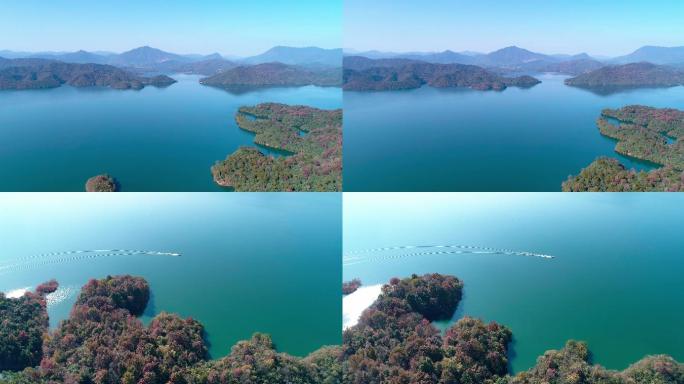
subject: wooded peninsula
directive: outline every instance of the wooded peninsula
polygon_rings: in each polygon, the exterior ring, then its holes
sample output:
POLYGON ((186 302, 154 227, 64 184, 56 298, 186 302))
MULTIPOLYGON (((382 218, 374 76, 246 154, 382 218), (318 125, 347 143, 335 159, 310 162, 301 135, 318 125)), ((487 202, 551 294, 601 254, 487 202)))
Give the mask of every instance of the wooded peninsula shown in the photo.
POLYGON ((275 103, 265 103, 250 107, 240 107, 236 115, 236 121, 239 128, 255 134, 254 142, 259 145, 291 154, 278 157, 263 154, 257 147, 242 147, 222 161, 217 162, 211 169, 215 182, 223 187, 231 187, 238 191, 342 191, 342 109, 325 110, 299 105, 293 106, 275 103))
POLYGON ((654 163, 663 167, 646 172, 642 171, 628 170, 615 159, 599 158, 575 176, 570 176, 562 185, 563 191, 684 191, 684 143, 681 139, 684 135, 684 112, 676 109, 668 108, 656 108, 638 105, 632 105, 617 109, 604 109, 597 121, 600 134, 617 140, 615 151, 626 156, 654 163))

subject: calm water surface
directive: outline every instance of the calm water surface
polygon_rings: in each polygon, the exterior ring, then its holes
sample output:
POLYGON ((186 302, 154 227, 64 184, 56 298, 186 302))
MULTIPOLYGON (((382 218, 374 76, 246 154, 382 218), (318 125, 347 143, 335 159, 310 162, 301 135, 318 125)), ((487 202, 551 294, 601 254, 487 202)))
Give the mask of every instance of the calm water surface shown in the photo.
POLYGON ((390 278, 436 272, 455 275, 465 281, 464 297, 453 320, 467 314, 510 326, 514 335, 512 350, 512 368, 516 371, 528 369, 545 350, 561 348, 569 338, 587 341, 595 362, 614 369, 621 369, 649 354, 670 354, 679 361, 684 361, 684 308, 681 304, 684 296, 684 239, 681 235, 681 218, 684 214, 684 194, 570 194, 551 193, 547 194, 424 194, 408 196, 404 194, 377 197, 372 194, 344 194, 344 254, 371 248, 421 244, 437 245, 453 244, 510 249, 554 255, 555 259, 491 254, 431 255, 406 255, 415 251, 379 251, 367 253, 365 262, 345 263, 343 270, 344 280, 360 277, 365 286, 387 282, 390 278))
POLYGON ((416 90, 389 92, 345 92, 344 178, 346 191, 560 191, 561 184, 570 174, 576 174, 599 156, 618 157, 628 168, 649 169, 654 165, 614 154, 615 141, 600 135, 595 122, 603 108, 615 108, 631 104, 643 104, 658 107, 684 108, 684 87, 661 89, 641 89, 608 94, 564 86, 565 76, 545 74, 536 76, 543 82, 529 89, 509 88, 502 92, 424 87, 416 90))
MULTIPOLYGON (((67 86, 48 90, 14 91, 0 91, 0 191, 83 191, 87 178, 102 173, 109 173, 119 181, 123 191, 220 191, 220 187, 213 183, 209 167, 244 145, 253 145, 253 135, 237 128, 233 117, 240 106, 268 102, 309 105, 321 108, 340 108, 343 94, 339 88, 306 87, 261 89, 236 93, 200 85, 198 75, 173 75, 179 82, 166 88, 147 87, 139 91, 124 91, 105 88, 75 88, 67 86)), ((278 154, 262 148, 265 153, 278 154)))
POLYGON ((142 320, 148 321, 157 313, 165 311, 193 317, 203 323, 207 332, 211 355, 215 358, 225 356, 235 342, 249 338, 255 332, 270 333, 279 350, 302 356, 326 344, 340 344, 341 311, 339 301, 341 278, 341 196, 335 193, 317 194, 244 193, 236 194, 199 193, 183 194, 159 194, 6 194, 0 198, 0 291, 6 292, 35 285, 54 277, 62 284, 59 293, 65 298, 49 308, 51 327, 66 318, 80 289, 89 279, 118 274, 132 274, 146 278, 151 287, 152 299, 142 320), (180 253, 180 257, 156 255, 106 256, 99 254, 92 258, 83 259, 84 254, 39 255, 58 251, 125 249, 180 253), (20 266, 8 270, 1 268, 19 262, 20 266))

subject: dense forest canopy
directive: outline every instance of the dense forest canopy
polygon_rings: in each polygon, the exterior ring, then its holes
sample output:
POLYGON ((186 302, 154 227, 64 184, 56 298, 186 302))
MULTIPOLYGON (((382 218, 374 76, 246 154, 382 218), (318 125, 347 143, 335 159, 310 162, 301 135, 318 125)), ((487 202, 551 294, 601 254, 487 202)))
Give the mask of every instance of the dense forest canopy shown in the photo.
POLYGON ((35 293, 28 292, 18 298, 8 298, 0 291, 0 372, 7 370, 16 371, 39 364, 43 353, 42 348, 43 338, 48 329, 48 319, 45 296, 58 288, 56 282, 52 281, 38 286, 35 293))

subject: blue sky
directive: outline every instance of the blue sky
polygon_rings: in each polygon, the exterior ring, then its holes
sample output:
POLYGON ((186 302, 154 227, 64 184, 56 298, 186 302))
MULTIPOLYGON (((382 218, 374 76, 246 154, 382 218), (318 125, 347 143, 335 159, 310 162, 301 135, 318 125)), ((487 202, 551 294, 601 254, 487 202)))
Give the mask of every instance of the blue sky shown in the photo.
POLYGON ((684 1, 678 0, 497 0, 431 0, 427 1, 407 0, 344 0, 344 47, 360 50, 407 51, 438 51, 449 49, 456 51, 468 50, 488 52, 507 46, 515 45, 543 53, 585 53, 614 56, 626 54, 644 45, 684 46, 684 1))
POLYGON ((167 0, 3 0, 0 9, 0 50, 47 51, 104 50, 118 52, 145 45, 179 53, 214 53, 245 55, 258 54, 275 45, 304 46, 319 46, 325 48, 339 48, 342 43, 342 0, 223 0, 201 0, 197 1, 167 0))

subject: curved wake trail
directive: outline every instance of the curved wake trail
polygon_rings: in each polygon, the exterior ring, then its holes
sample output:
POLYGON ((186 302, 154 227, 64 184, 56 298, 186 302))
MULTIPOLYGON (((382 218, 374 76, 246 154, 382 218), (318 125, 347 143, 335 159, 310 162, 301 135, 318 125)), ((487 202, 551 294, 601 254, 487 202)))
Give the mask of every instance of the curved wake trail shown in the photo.
POLYGON ((128 256, 143 255, 177 257, 182 255, 180 253, 149 250, 102 249, 96 250, 79 250, 48 253, 12 259, 0 262, 0 275, 12 272, 17 272, 39 268, 52 265, 88 260, 97 259, 105 257, 128 256))
POLYGON ((525 251, 519 251, 508 249, 462 245, 406 245, 404 246, 395 246, 352 251, 343 256, 343 266, 348 266, 367 262, 384 261, 409 257, 437 255, 471 254, 482 255, 499 255, 516 256, 533 257, 545 259, 552 259, 556 256, 525 251), (377 254, 379 253, 395 251, 405 251, 407 250, 420 250, 415 252, 392 254, 377 254))

